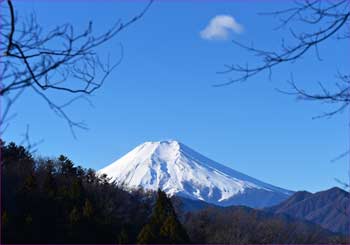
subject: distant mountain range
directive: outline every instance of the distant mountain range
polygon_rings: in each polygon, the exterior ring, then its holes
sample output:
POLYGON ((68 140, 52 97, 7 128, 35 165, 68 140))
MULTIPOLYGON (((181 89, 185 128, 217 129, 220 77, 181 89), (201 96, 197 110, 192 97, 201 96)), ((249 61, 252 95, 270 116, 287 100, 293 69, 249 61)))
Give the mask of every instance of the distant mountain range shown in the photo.
MULTIPOLYGON (((211 205, 196 211, 190 211, 186 213, 181 213, 181 203, 177 209, 183 224, 190 235, 191 240, 199 244, 207 243, 212 244, 216 243, 223 244, 293 244, 335 244, 346 243, 346 236, 342 235, 338 233, 334 233, 316 224, 300 219, 294 218, 284 214, 276 214, 257 209, 241 206, 220 207, 211 205)), ((185 206, 188 204, 185 200, 185 206)))
POLYGON ((194 200, 200 200, 209 203, 222 206, 243 205, 255 208, 260 208, 275 205, 287 199, 293 192, 263 182, 218 163, 204 156, 181 143, 173 140, 167 141, 147 142, 140 145, 113 163, 97 172, 100 174, 106 174, 119 185, 123 185, 129 188, 141 188, 154 191, 159 188, 171 196, 175 195, 194 200))
MULTIPOLYGON (((349 193, 337 187, 335 187, 324 191, 313 193, 305 191, 299 191, 283 202, 277 205, 258 210, 256 211, 261 214, 265 213, 262 217, 276 218, 278 219, 282 218, 287 221, 297 221, 301 223, 306 222, 309 224, 315 224, 329 231, 337 233, 348 234, 350 231, 350 218, 349 193)), ((238 206, 226 207, 217 206, 198 200, 192 200, 176 196, 172 198, 175 207, 180 216, 185 217, 185 213, 200 213, 206 210, 212 210, 209 212, 225 212, 219 210, 235 210, 238 206)), ((243 209, 246 210, 253 210, 249 209, 243 209)))
POLYGON ((316 224, 318 224, 324 228, 334 232, 340 232, 344 234, 350 232, 350 216, 349 193, 339 188, 335 187, 328 190, 314 193, 315 194, 305 191, 297 192, 285 201, 273 207, 266 208, 265 211, 277 214, 285 214, 295 218, 306 220, 316 224))
POLYGON ((206 157, 177 141, 171 141, 146 142, 138 146, 115 162, 100 170, 97 174, 106 174, 117 184, 129 189, 140 188, 151 191, 155 191, 159 188, 172 197, 174 205, 180 213, 195 213, 202 210, 210 209, 212 213, 221 212, 227 207, 236 206, 245 206, 258 209, 259 214, 264 214, 260 217, 286 217, 285 220, 298 220, 302 222, 312 223, 330 231, 344 234, 350 231, 349 220, 350 214, 349 193, 339 188, 334 188, 312 194, 306 191, 293 192, 263 182, 218 163, 206 157))
MULTIPOLYGON (((332 209, 330 203, 334 203, 336 206, 341 203, 346 192, 338 188, 333 188, 322 193, 327 195, 314 194, 307 192, 297 192, 286 201, 279 206, 280 208, 294 206, 292 203, 298 202, 308 197, 314 199, 311 203, 319 203, 316 205, 310 205, 311 209, 315 207, 315 212, 329 208, 328 212, 319 212, 316 215, 316 220, 308 220, 308 213, 296 215, 292 213, 277 212, 277 207, 262 209, 257 209, 241 206, 234 206, 226 207, 218 206, 197 200, 192 200, 181 197, 174 196, 172 199, 173 205, 181 221, 190 235, 192 241, 201 244, 205 243, 238 244, 270 243, 277 244, 291 243, 304 244, 338 244, 342 243, 349 244, 346 240, 349 226, 349 216, 341 215, 336 211, 332 209), (327 220, 327 223, 323 224, 318 222, 320 220, 327 220)), ((305 210, 302 206, 307 205, 306 203, 298 207, 305 210)))

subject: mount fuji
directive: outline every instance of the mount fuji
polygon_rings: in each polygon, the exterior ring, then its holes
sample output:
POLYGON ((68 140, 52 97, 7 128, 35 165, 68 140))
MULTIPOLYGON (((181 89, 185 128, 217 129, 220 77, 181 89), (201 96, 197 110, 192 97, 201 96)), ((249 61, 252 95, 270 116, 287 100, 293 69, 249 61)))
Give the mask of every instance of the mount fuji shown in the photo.
POLYGON ((171 196, 175 195, 194 200, 199 200, 220 206, 243 205, 255 208, 260 208, 275 205, 287 199, 293 192, 263 182, 227 167, 212 160, 191 149, 178 141, 168 140, 169 141, 146 142, 138 146, 116 161, 104 168, 98 171, 98 174, 107 174, 116 184, 125 186, 129 188, 143 188, 147 190, 154 190, 161 189, 171 196))

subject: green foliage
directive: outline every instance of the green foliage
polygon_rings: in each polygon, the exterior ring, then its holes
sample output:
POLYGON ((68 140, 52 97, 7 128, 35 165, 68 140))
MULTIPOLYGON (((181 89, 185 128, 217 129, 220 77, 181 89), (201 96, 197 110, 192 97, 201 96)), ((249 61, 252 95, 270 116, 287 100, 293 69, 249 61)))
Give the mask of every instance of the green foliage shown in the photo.
POLYGON ((173 207, 170 199, 166 195, 162 190, 158 190, 156 203, 151 217, 149 222, 144 226, 139 235, 137 241, 140 244, 180 244, 189 243, 189 239, 187 234, 180 223, 177 218, 173 207))
POLYGON ((164 238, 164 240, 168 243, 180 244, 189 243, 189 239, 187 234, 186 232, 180 223, 177 219, 175 215, 170 215, 172 216, 168 216, 161 227, 160 232, 160 236, 164 238))
POLYGON ((156 230, 154 226, 150 224, 145 224, 138 236, 137 241, 138 244, 150 244, 154 243, 154 244, 158 243, 162 243, 159 241, 159 237, 156 230))
POLYGON ((1 243, 15 243, 19 244, 32 243, 49 243, 53 244, 68 243, 96 243, 110 244, 118 242, 125 243, 136 243, 136 238, 150 213, 150 207, 134 194, 125 191, 110 183, 105 176, 98 177, 93 170, 74 166, 73 162, 63 155, 56 159, 33 158, 31 154, 24 148, 13 143, 6 145, 1 142, 2 166, 1 176, 2 196, 2 208, 1 243))

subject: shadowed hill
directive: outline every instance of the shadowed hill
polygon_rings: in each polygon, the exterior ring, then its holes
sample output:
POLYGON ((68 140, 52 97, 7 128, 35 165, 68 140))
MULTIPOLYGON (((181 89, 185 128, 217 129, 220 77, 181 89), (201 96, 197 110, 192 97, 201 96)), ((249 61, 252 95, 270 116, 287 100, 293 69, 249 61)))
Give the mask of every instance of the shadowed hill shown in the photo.
POLYGON ((194 212, 190 212, 184 215, 185 217, 184 225, 192 241, 196 243, 209 243, 232 244, 315 244, 334 244, 345 243, 345 237, 327 230, 310 222, 299 220, 283 214, 276 214, 264 212, 264 211, 242 206, 233 206, 231 207, 211 207, 194 212))
POLYGON ((345 233, 349 231, 350 227, 349 225, 350 221, 349 217, 350 213, 349 202, 349 193, 339 188, 335 187, 328 190, 319 192, 313 194, 305 191, 296 193, 285 201, 278 205, 265 209, 266 211, 277 214, 285 214, 297 218, 306 220, 318 224, 323 227, 334 232, 338 232, 345 233))

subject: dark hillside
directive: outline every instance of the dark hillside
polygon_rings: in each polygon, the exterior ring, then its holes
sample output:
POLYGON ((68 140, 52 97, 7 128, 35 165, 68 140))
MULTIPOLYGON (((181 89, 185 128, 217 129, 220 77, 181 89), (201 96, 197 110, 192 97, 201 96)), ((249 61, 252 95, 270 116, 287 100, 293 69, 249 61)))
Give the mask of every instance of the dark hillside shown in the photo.
POLYGON ((288 199, 280 204, 266 209, 264 210, 277 214, 285 214, 295 218, 302 219, 318 224, 324 228, 335 232, 348 233, 350 228, 350 208, 348 204, 349 202, 349 193, 339 188, 335 187, 328 190, 319 192, 313 194, 306 192, 297 192, 288 199))

